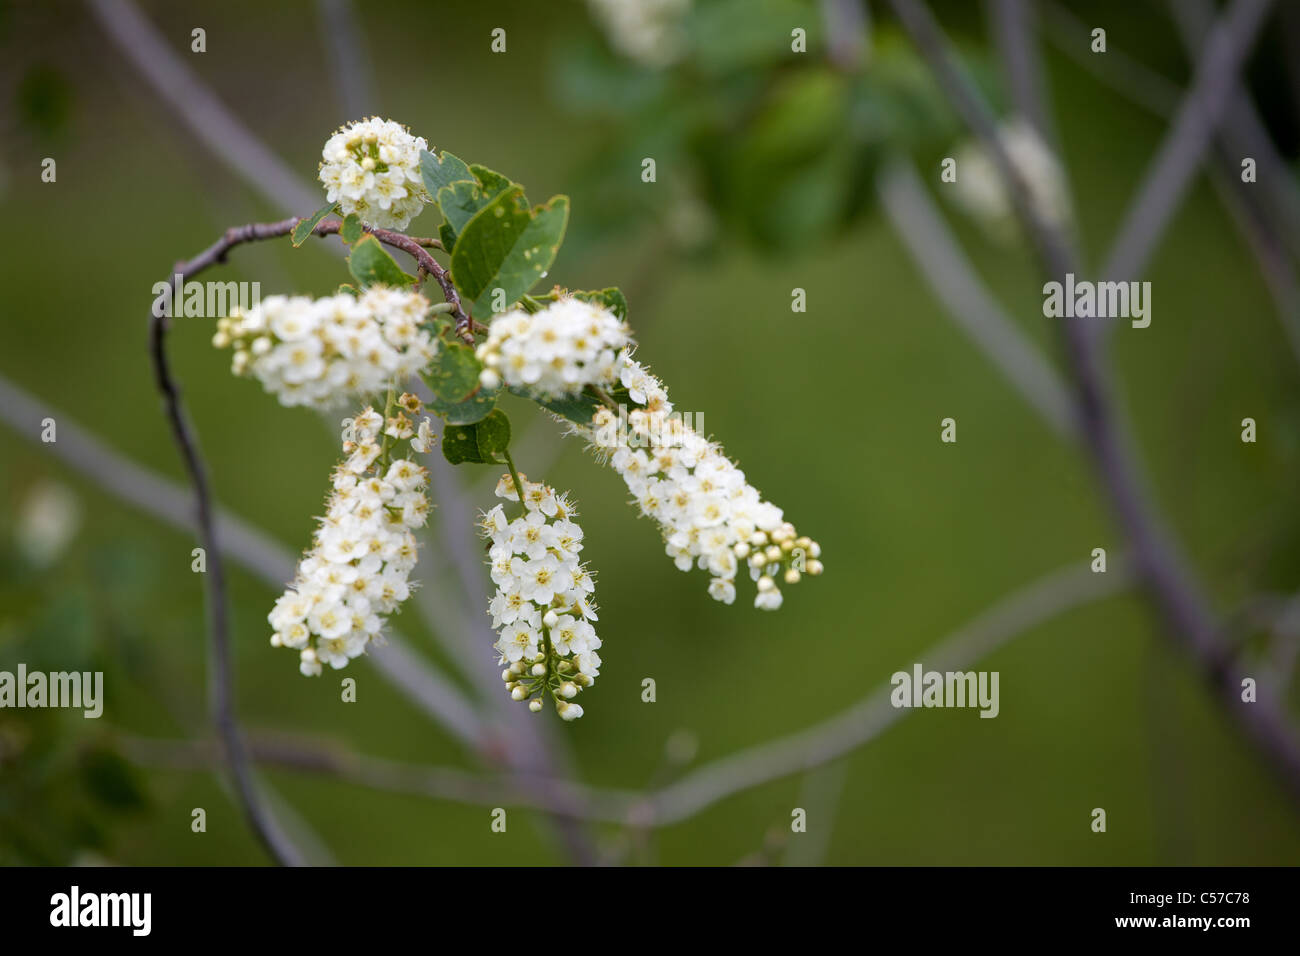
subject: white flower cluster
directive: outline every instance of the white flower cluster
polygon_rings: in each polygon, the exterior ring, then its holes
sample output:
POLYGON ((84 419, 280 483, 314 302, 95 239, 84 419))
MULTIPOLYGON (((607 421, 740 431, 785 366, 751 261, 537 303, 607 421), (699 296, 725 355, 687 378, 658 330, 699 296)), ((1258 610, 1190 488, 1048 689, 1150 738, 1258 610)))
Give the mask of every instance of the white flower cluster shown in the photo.
POLYGON ((593 13, 601 22, 611 45, 622 54, 643 65, 657 67, 669 65, 680 57, 685 45, 685 34, 682 22, 691 5, 690 0, 588 0, 593 13))
POLYGON ((624 350, 631 342, 628 327, 606 308, 568 296, 534 313, 514 309, 497 317, 491 323, 488 339, 476 351, 485 368, 480 378, 485 388, 495 388, 503 381, 511 387, 522 387, 544 399, 575 395, 588 385, 606 385, 616 382, 624 350))
POLYGON ((307 405, 329 408, 350 397, 376 393, 392 382, 417 373, 431 362, 438 346, 430 331, 422 325, 431 306, 420 293, 376 286, 356 297, 345 292, 317 300, 304 296, 269 296, 252 308, 219 320, 213 344, 218 347, 233 347, 232 371, 237 375, 252 374, 286 406, 307 405))
POLYGON ((425 492, 426 470, 408 458, 391 459, 391 442, 383 436, 404 416, 388 420, 368 407, 358 417, 343 420, 343 450, 348 456, 333 473, 333 491, 311 547, 299 564, 295 579, 267 617, 274 632, 270 643, 300 651, 300 672, 308 677, 320 675, 323 663, 340 669, 380 637, 385 617, 409 596, 408 576, 417 561, 417 542, 412 530, 425 524, 430 504, 425 492))
POLYGON ((620 378, 632 401, 642 406, 626 413, 626 434, 615 434, 621 420, 611 409, 603 407, 596 412, 591 427, 577 429, 622 477, 642 513, 660 524, 668 554, 683 572, 697 564, 712 575, 708 593, 717 600, 731 604, 736 598, 735 578, 742 561, 757 585, 754 607, 775 611, 784 601, 776 580, 793 585, 805 574, 821 574, 820 546, 783 519, 782 509, 766 501, 716 443, 707 440, 675 414, 662 382, 637 362, 626 359, 620 378))
POLYGON ((322 150, 319 178, 326 188, 327 202, 337 202, 344 216, 355 212, 364 223, 376 227, 403 230, 430 200, 420 169, 421 151, 429 148, 425 138, 412 136, 406 127, 394 121, 374 117, 343 126, 328 139, 322 150))
MULTIPOLYGON (((998 131, 999 139, 1027 188, 1029 199, 1043 219, 1054 224, 1066 224, 1071 217, 1064 171, 1052 151, 1029 123, 1018 119, 1003 124, 998 131)), ((952 194, 954 201, 999 238, 1010 238, 1015 232, 1015 211, 994 158, 982 144, 970 143, 959 152, 956 159, 958 173, 952 194)))
MULTIPOLYGON (((500 503, 482 516, 480 531, 490 542, 491 575, 498 589, 488 608, 500 637, 495 646, 506 668, 501 675, 513 699, 527 702, 533 713, 542 710, 544 698, 549 692, 562 719, 573 720, 583 715, 583 707, 571 700, 599 674, 601 642, 590 622, 598 619, 591 595, 594 591, 593 577, 577 557, 583 546, 583 533, 570 500, 542 483, 527 482, 523 477, 525 515, 508 521, 500 503)), ((504 475, 497 486, 497 496, 516 502, 520 499, 510 475, 504 475)))

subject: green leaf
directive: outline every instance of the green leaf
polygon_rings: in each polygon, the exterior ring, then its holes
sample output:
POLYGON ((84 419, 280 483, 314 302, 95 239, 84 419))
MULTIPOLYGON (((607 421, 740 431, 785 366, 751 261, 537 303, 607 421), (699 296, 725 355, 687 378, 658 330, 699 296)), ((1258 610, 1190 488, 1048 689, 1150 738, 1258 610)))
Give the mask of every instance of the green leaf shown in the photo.
POLYGON ((354 244, 360 239, 363 233, 363 229, 361 221, 354 212, 345 217, 342 224, 340 232, 342 238, 344 242, 350 245, 354 244))
POLYGON ((431 197, 436 198, 440 190, 454 182, 464 180, 470 180, 474 178, 468 166, 456 156, 445 150, 438 157, 426 150, 421 152, 420 168, 425 187, 431 197))
POLYGON ((346 293, 355 297, 359 297, 361 292, 357 287, 349 283, 341 283, 336 291, 336 294, 346 293))
POLYGON ((494 196, 499 194, 515 184, 507 177, 493 170, 478 164, 474 164, 469 167, 475 179, 480 183, 487 194, 494 196))
POLYGON ((453 251, 456 238, 456 234, 450 223, 444 222, 439 227, 439 238, 442 243, 445 252, 449 254, 453 251))
POLYGON ((602 404, 596 397, 584 393, 574 397, 543 400, 523 388, 509 388, 512 393, 534 402, 554 414, 580 425, 590 426, 595 413, 602 404))
POLYGON ((505 305, 513 303, 536 283, 553 263, 567 225, 569 200, 563 196, 554 197, 545 205, 530 211, 520 186, 513 186, 479 211, 461 230, 451 261, 452 277, 463 296, 471 301, 471 312, 488 314, 495 289, 503 289, 505 305))
POLYGON ((486 462, 504 461, 504 454, 508 449, 511 438, 511 429, 508 417, 499 409, 495 409, 475 425, 479 453, 486 462))
MULTIPOLYGON (((489 189, 477 180, 455 182, 439 191, 437 199, 446 220, 457 237, 468 222, 504 190, 500 189, 489 189)), ((523 187, 516 187, 522 192, 523 187)))
POLYGON ((500 389, 487 390, 481 387, 471 393, 461 401, 445 401, 436 394, 435 386, 426 374, 425 381, 434 392, 425 406, 438 414, 450 425, 468 425, 479 421, 492 411, 496 404, 500 389))
POLYGON ((441 444, 445 458, 452 464, 469 463, 492 463, 504 460, 503 456, 499 458, 508 448, 511 436, 509 420, 501 410, 495 409, 478 422, 464 425, 449 425, 445 428, 441 444))
POLYGON ((444 429, 441 446, 445 459, 452 464, 473 463, 486 463, 478 447, 475 424, 461 426, 449 425, 444 429))
POLYGON ((348 258, 349 270, 363 288, 378 284, 382 284, 399 287, 414 283, 416 279, 403 271, 373 235, 365 235, 355 244, 348 258))
POLYGON ((301 220, 294 228, 291 235, 292 246, 298 247, 309 238, 317 225, 334 210, 335 203, 328 203, 310 217, 301 220))
POLYGON ((464 401, 479 384, 479 376, 483 369, 472 348, 457 342, 444 342, 424 376, 425 380, 440 400, 452 404, 464 401))
POLYGON ((611 287, 602 290, 592 291, 578 291, 571 293, 575 298, 602 306, 611 312, 622 321, 626 321, 628 310, 627 300, 621 290, 616 287, 611 287))

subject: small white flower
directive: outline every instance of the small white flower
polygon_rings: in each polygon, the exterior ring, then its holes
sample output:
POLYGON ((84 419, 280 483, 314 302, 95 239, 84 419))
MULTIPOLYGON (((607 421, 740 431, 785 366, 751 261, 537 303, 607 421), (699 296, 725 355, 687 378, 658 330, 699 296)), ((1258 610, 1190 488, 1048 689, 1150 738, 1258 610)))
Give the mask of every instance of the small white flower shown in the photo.
POLYGON ((343 215, 356 214, 366 225, 402 231, 431 199, 424 185, 420 167, 421 152, 429 148, 425 138, 412 136, 407 128, 393 121, 374 117, 341 127, 323 146, 318 178, 326 188, 326 201, 337 202, 343 215))
MULTIPOLYGON (((590 573, 579 561, 583 535, 571 500, 545 485, 521 478, 523 515, 508 521, 500 503, 483 514, 478 524, 480 533, 490 541, 488 556, 496 591, 487 608, 499 637, 495 646, 502 664, 510 664, 505 673, 507 689, 515 700, 526 701, 535 713, 546 695, 570 707, 559 711, 568 721, 582 715, 582 708, 569 701, 599 675, 599 658, 594 651, 602 645, 590 621, 596 619, 594 606, 588 597, 595 588, 590 573)), ((509 501, 521 501, 510 475, 502 475, 496 494, 509 501)))
POLYGON ((382 450, 371 442, 383 419, 369 407, 355 418, 343 420, 342 442, 352 450, 335 471, 332 493, 310 549, 300 562, 294 582, 276 602, 267 619, 274 631, 271 644, 300 650, 300 672, 306 676, 319 676, 325 663, 337 670, 364 652, 371 642, 381 640, 385 617, 409 597, 408 575, 415 563, 417 548, 412 529, 425 522, 429 505, 423 490, 427 479, 423 468, 411 460, 399 459, 385 465, 377 461, 382 450))
POLYGON ((764 499, 719 447, 694 431, 680 416, 674 418, 663 384, 639 363, 625 357, 618 376, 630 399, 641 406, 626 413, 627 434, 614 444, 605 439, 617 432, 613 410, 599 408, 589 427, 573 429, 587 439, 591 448, 620 474, 642 514, 656 520, 663 532, 665 551, 679 569, 686 572, 697 566, 710 573, 709 594, 728 605, 736 600, 735 575, 744 559, 754 580, 761 582, 756 607, 778 609, 783 599, 772 580, 777 575, 789 583, 800 581, 802 573, 821 573, 820 548, 813 540, 798 536, 794 526, 784 521, 781 509, 764 499))
MULTIPOLYGON (((328 409, 357 396, 379 393, 396 380, 415 374, 427 366, 437 352, 435 337, 419 326, 431 307, 420 293, 376 286, 357 297, 342 294, 315 300, 305 297, 269 296, 246 312, 237 311, 219 321, 217 341, 234 348, 233 372, 255 377, 285 405, 307 405, 328 409), (389 334, 393 327, 402 330, 400 335, 389 334), (261 333, 269 326, 271 335, 261 333)), ((396 437, 410 437, 410 422, 401 414, 389 424, 376 414, 371 422, 348 424, 344 441, 374 441, 382 431, 396 437)), ((431 438, 426 430, 422 443, 431 438)))
POLYGON ((562 298, 533 314, 516 309, 496 317, 491 324, 488 338, 476 351, 487 370, 479 377, 485 388, 503 382, 510 387, 526 389, 539 398, 548 399, 576 395, 589 385, 608 386, 618 381, 619 371, 631 341, 626 325, 605 308, 574 298, 562 298))

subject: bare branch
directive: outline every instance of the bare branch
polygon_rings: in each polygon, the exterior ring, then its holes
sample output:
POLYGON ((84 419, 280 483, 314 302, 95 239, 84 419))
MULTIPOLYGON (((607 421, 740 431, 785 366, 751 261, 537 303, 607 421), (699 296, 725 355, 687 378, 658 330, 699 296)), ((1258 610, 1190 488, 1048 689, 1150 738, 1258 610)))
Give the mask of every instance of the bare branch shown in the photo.
MULTIPOLYGON (((725 797, 775 779, 824 765, 866 744, 910 713, 910 709, 893 707, 890 701, 891 685, 886 683, 843 713, 799 733, 751 747, 702 767, 656 794, 651 805, 642 809, 659 826, 683 820, 725 797)), ((1134 581, 1126 560, 1120 555, 1105 574, 1092 573, 1086 565, 1067 567, 1045 576, 1009 596, 923 653, 929 669, 943 671, 965 669, 1025 632, 1069 610, 1120 593, 1134 581)))
POLYGON ((344 113, 352 119, 358 119, 377 110, 377 99, 372 88, 371 73, 361 42, 361 32, 357 24, 353 4, 348 0, 318 0, 317 5, 323 35, 329 50, 328 60, 344 113))
MULTIPOLYGON (((161 310, 154 310, 150 326, 150 352, 158 388, 162 394, 169 423, 195 491, 199 539, 207 555, 207 567, 204 575, 208 609, 210 645, 209 701, 214 723, 225 747, 228 766, 246 819, 273 859, 283 865, 303 865, 303 857, 284 833, 256 790, 239 730, 235 711, 233 650, 229 636, 224 579, 224 564, 219 545, 206 469, 196 438, 186 418, 179 392, 171 373, 165 350, 166 319, 161 310)), ((190 274, 204 267, 193 263, 180 263, 174 271, 178 274, 190 274)), ((168 280, 174 286, 174 276, 168 280)))
MULTIPOLYGON (((793 735, 750 747, 696 769, 665 788, 647 793, 587 787, 558 780, 549 792, 521 786, 522 776, 482 779, 454 769, 418 767, 326 750, 301 742, 271 747, 255 740, 253 750, 256 758, 289 768, 341 777, 360 785, 472 803, 509 803, 646 828, 674 825, 737 793, 791 775, 825 766, 864 746, 912 711, 890 704, 891 685, 887 683, 841 713, 793 735)), ((932 669, 963 670, 1021 635, 1073 609, 1118 594, 1132 585, 1134 578, 1123 555, 1115 556, 1108 573, 1094 573, 1086 566, 1074 565, 1049 574, 1008 596, 922 654, 932 669)), ((161 756, 177 761, 205 759, 195 745, 133 740, 135 754, 144 759, 161 756), (151 756, 143 747, 159 747, 151 756)))
POLYGON ((1071 440, 1079 438, 1069 390, 1054 368, 1028 343, 1013 321, 1003 312, 972 269, 909 162, 899 159, 887 166, 877 177, 877 187, 886 213, 911 254, 913 263, 921 270, 953 319, 1058 435, 1071 440))
POLYGON ((1177 116, 1144 177, 1101 273, 1110 280, 1125 280, 1140 274, 1180 201, 1207 148, 1234 88, 1238 71, 1252 45, 1272 0, 1236 0, 1212 29, 1202 51, 1191 86, 1184 97, 1177 116))
POLYGON ((1055 143, 1054 133, 1044 95, 1045 87, 1041 65, 1033 38, 1036 14, 1031 4, 1024 0, 993 0, 990 9, 993 21, 994 39, 1008 79, 1008 85, 1017 112, 1029 122, 1044 142, 1055 143))
MULTIPOLYGON (((1076 383, 1078 412, 1088 450, 1115 513, 1131 545, 1135 567, 1150 592, 1171 636, 1193 659, 1223 705, 1253 743, 1270 758, 1269 762, 1293 797, 1300 799, 1300 742, 1284 711, 1275 704, 1241 706, 1237 673, 1218 636, 1218 628, 1188 563, 1169 535, 1148 495, 1125 426, 1111 399, 1111 382, 1098 347, 1098 338, 1082 320, 1062 320, 1068 355, 1076 383)), ((929 9, 919 0, 891 0, 900 19, 959 113, 995 158, 1001 176, 1050 276, 1061 277, 1076 270, 1066 242, 1035 208, 997 133, 993 115, 954 65, 945 40, 929 9)), ((1209 45, 1216 54, 1211 66, 1197 70, 1199 82, 1189 98, 1222 94, 1244 54, 1243 37, 1258 26, 1259 9, 1268 0, 1237 0, 1215 29, 1209 45)), ((1120 240, 1144 257, 1159 234, 1145 218, 1141 228, 1143 242, 1120 240)), ((1164 221, 1166 200, 1139 199, 1164 221)), ((1133 274, 1130 264, 1113 259, 1124 276, 1133 274)), ((1158 186, 1162 196, 1169 195, 1164 186, 1158 186)), ((1200 118, 1188 122, 1199 127, 1200 118)))
POLYGON ((269 203, 285 212, 308 213, 320 205, 320 190, 311 190, 239 120, 220 101, 130 0, 87 0, 91 10, 106 33, 161 98, 169 105, 175 116, 229 168, 259 192, 269 203))
MULTIPOLYGON (((1243 238, 1252 249, 1293 354, 1300 361, 1300 287, 1284 247, 1289 245, 1293 254, 1300 254, 1296 191, 1283 162, 1243 90, 1216 130, 1220 144, 1207 168, 1213 187, 1243 238), (1248 155, 1259 159, 1260 185, 1267 199, 1258 200, 1254 188, 1241 188, 1239 160, 1248 155)), ((1106 69, 1098 69, 1098 58, 1087 52, 1088 27, 1056 3, 1043 5, 1048 32, 1057 48, 1107 86, 1158 117, 1170 118, 1178 107, 1181 92, 1171 81, 1129 57, 1112 43, 1108 48, 1106 69)), ((1187 3, 1171 4, 1171 10, 1184 28, 1185 43, 1194 39, 1199 43, 1207 26, 1191 23, 1187 3)))

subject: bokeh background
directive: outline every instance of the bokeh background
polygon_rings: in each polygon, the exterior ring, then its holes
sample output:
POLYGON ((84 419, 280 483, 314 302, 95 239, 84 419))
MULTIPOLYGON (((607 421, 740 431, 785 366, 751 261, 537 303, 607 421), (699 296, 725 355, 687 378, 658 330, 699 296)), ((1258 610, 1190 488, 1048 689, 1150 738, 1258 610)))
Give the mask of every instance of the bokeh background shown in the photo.
MULTIPOLYGON (((1123 547, 1082 452, 1045 425, 950 320, 879 207, 873 177, 890 154, 908 154, 976 267, 1025 335, 1060 366, 1056 328, 1041 315, 1041 281, 1028 245, 948 201, 937 170, 967 139, 882 4, 832 50, 822 3, 697 1, 683 19, 683 45, 639 63, 583 3, 364 2, 351 9, 363 87, 346 89, 321 4, 141 3, 139 8, 216 96, 311 186, 322 141, 357 108, 400 120, 438 147, 509 174, 533 196, 571 195, 571 229, 551 277, 570 288, 622 287, 645 358, 770 499, 823 545, 826 575, 790 588, 778 614, 712 602, 703 573, 680 574, 664 556, 655 529, 626 506, 622 484, 547 419, 514 402, 519 467, 577 496, 598 585, 606 665, 578 723, 537 716, 587 784, 625 789, 664 784, 702 763, 831 717, 918 660, 942 637, 1039 576, 1123 547), (808 29, 809 53, 790 53, 791 27, 808 29), (939 442, 939 421, 957 418, 959 442, 939 442), (644 156, 657 159, 657 183, 640 182, 644 156), (192 28, 206 29, 207 52, 189 52, 192 28), (794 287, 807 290, 808 313, 791 314, 794 287), (641 702, 642 678, 657 679, 657 703, 641 702), (507 30, 507 52, 489 51, 494 27, 507 30)), ((600 851, 623 863, 1038 864, 1288 864, 1300 854, 1300 814, 1263 761, 1238 735, 1137 593, 1125 590, 1036 626, 977 665, 1001 673, 1001 716, 981 721, 972 710, 921 711, 830 767, 756 786, 650 835, 603 823, 589 830, 600 851), (809 833, 790 834, 791 808, 809 810, 809 833), (1092 808, 1107 809, 1107 833, 1090 831, 1092 808)), ((203 580, 190 569, 193 535, 161 523, 57 460, 32 420, 0 426, 0 669, 104 670, 107 702, 98 722, 68 711, 0 711, 0 863, 253 864, 267 862, 217 773, 141 747, 141 741, 209 741, 203 580), (207 809, 207 834, 191 833, 191 808, 207 809)), ((0 2, 0 375, 125 457, 171 480, 183 477, 147 363, 146 324, 152 285, 230 225, 312 212, 273 205, 206 148, 110 42, 88 4, 0 2), (45 156, 57 158, 57 183, 39 181, 45 156)), ((1290 595, 1300 572, 1300 373, 1254 259, 1216 192, 1199 177, 1142 278, 1153 282, 1153 325, 1116 335, 1117 377, 1156 496, 1225 617, 1262 595, 1290 595), (1261 423, 1256 445, 1238 440, 1244 416, 1261 423)), ((295 553, 308 543, 335 454, 332 425, 310 411, 281 408, 210 346, 210 320, 177 320, 169 348, 222 505, 295 553)), ((279 589, 230 564, 240 717, 249 736, 480 772, 483 765, 360 660, 343 673, 307 681, 289 653, 270 649, 265 616, 279 589), (358 678, 358 702, 340 703, 340 676, 358 678)), ((317 774, 262 768, 274 804, 319 858, 347 864, 553 864, 567 859, 542 815, 511 807, 507 834, 490 832, 489 807, 382 792, 317 774)), ((1048 41, 1041 48, 1082 248, 1094 262, 1105 250, 1167 124, 1110 87, 1094 68, 1048 41)), ((287 240, 240 248, 212 279, 261 280, 262 291, 324 294, 346 278, 343 260, 317 241, 295 251, 287 240)), ((1096 3, 1079 15, 1135 59, 1181 87, 1189 61, 1163 4, 1096 3)), ((1279 14, 1250 60, 1250 89, 1284 157, 1296 156, 1295 18, 1279 14)), ((422 558, 433 622, 410 606, 394 622, 409 643, 480 699, 435 630, 465 626, 457 577, 431 541, 422 558)), ((935 8, 991 101, 1008 109, 984 7, 961 2, 935 8)), ((496 472, 467 464, 456 474, 471 505, 488 505, 496 472)), ((1249 626, 1237 638, 1258 649, 1274 636, 1249 626)), ((410 231, 434 234, 439 216, 428 211, 410 231)))

